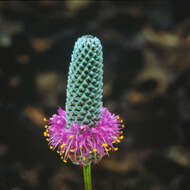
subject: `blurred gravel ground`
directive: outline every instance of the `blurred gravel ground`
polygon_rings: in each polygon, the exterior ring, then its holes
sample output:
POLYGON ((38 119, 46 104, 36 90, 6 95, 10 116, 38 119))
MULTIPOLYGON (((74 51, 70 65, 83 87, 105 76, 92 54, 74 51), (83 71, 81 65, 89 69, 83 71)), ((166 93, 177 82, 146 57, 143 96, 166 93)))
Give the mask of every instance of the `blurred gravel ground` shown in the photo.
POLYGON ((100 3, 95 1, 76 1, 72 0, 61 2, 52 1, 24 2, 18 1, 6 2, 0 1, 0 120, 1 124, 0 141, 0 190, 60 190, 83 189, 82 169, 71 164, 63 165, 55 152, 50 151, 43 137, 43 124, 42 120, 44 116, 48 117, 55 112, 58 106, 64 107, 68 67, 73 46, 76 39, 85 34, 91 34, 100 38, 103 44, 104 58, 104 103, 110 111, 119 114, 127 124, 125 131, 126 138, 120 145, 119 151, 111 154, 110 158, 105 158, 100 164, 93 167, 93 181, 94 189, 125 190, 189 190, 190 170, 190 75, 190 18, 188 5, 182 2, 168 0, 139 3, 139 1, 131 1, 127 3, 109 2, 100 3))

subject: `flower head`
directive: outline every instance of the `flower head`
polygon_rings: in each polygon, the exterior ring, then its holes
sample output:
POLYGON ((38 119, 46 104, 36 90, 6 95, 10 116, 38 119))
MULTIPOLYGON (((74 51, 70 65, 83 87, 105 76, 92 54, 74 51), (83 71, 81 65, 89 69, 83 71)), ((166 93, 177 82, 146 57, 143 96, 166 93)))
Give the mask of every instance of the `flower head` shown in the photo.
POLYGON ((50 146, 52 150, 56 149, 64 162, 67 162, 68 158, 74 163, 79 164, 82 166, 86 165, 92 162, 96 163, 98 161, 104 156, 109 154, 109 151, 117 151, 119 148, 114 146, 120 142, 123 138, 121 129, 125 126, 116 114, 111 114, 106 108, 102 106, 103 80, 103 68, 102 47, 99 39, 90 35, 85 35, 78 39, 74 47, 69 70, 65 111, 61 108, 58 109, 58 113, 53 115, 49 120, 46 120, 47 124, 45 128, 44 136, 46 136, 50 146))

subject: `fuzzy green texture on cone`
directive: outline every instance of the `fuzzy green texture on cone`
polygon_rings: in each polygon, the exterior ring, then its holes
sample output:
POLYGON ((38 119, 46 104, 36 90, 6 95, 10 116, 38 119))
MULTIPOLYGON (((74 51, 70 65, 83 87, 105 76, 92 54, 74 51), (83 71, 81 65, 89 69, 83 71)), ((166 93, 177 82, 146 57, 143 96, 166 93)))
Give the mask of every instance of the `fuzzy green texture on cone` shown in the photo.
POLYGON ((95 127, 100 119, 102 107, 103 82, 103 58, 102 47, 101 43, 99 39, 91 35, 86 35, 81 37, 76 41, 72 55, 69 71, 67 87, 66 98, 66 115, 67 127, 70 128, 72 124, 77 123, 81 125, 87 125, 91 127, 95 127))

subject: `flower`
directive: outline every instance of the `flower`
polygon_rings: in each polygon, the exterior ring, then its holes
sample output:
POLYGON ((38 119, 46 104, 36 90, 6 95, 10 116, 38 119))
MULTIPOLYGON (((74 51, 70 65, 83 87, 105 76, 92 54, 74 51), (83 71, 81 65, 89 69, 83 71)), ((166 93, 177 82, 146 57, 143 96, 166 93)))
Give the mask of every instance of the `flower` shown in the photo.
POLYGON ((87 125, 72 124, 71 128, 67 128, 66 121, 66 112, 62 108, 58 108, 58 114, 55 114, 48 120, 45 119, 48 125, 45 125, 46 131, 43 133, 49 143, 51 150, 57 149, 57 153, 60 155, 62 160, 66 163, 69 157, 73 163, 78 164, 82 166, 86 165, 92 162, 95 163, 99 161, 103 157, 106 155, 109 155, 109 151, 117 151, 118 149, 115 144, 119 143, 124 138, 122 134, 122 130, 124 126, 123 121, 119 119, 119 116, 112 114, 104 107, 102 107, 101 117, 96 127, 90 127, 87 125))
POLYGON ((66 102, 65 111, 61 108, 58 109, 58 114, 55 114, 47 121, 46 130, 43 135, 47 137, 51 150, 57 149, 57 151, 60 155, 63 162, 67 162, 68 158, 73 161, 73 163, 83 166, 93 162, 95 163, 100 160, 103 156, 108 155, 110 150, 117 151, 119 148, 114 146, 123 139, 121 128, 124 126, 118 116, 110 113, 103 105, 102 99, 103 89, 103 55, 101 43, 99 39, 91 35, 86 35, 81 37, 76 41, 71 58, 71 63, 70 63, 67 87, 66 96, 66 102))

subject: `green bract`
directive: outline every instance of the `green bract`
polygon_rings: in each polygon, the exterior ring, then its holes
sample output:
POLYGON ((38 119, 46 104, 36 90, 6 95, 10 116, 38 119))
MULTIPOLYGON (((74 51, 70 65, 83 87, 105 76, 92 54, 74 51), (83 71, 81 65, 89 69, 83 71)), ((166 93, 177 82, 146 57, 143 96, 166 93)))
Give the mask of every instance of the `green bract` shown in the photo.
POLYGON ((99 39, 91 35, 86 35, 81 37, 76 41, 72 55, 69 71, 66 96, 66 115, 67 127, 70 128, 71 124, 77 123, 81 125, 86 124, 91 127, 95 127, 97 123, 100 119, 102 107, 103 80, 103 56, 101 43, 99 39))

